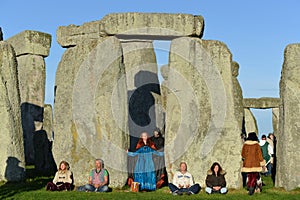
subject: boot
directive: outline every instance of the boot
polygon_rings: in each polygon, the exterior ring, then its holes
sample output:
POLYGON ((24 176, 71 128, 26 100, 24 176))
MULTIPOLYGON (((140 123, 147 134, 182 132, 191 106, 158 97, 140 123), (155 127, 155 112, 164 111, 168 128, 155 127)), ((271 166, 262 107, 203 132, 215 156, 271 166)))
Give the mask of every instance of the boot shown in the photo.
POLYGON ((248 193, 249 195, 253 195, 254 193, 254 189, 256 188, 249 188, 249 192, 248 193))

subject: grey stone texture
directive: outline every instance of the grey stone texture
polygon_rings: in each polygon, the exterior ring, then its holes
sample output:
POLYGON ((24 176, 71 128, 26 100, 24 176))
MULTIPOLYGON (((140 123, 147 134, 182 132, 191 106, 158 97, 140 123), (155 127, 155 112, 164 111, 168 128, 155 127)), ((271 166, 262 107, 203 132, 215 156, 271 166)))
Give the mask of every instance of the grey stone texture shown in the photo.
POLYGON ((110 185, 113 187, 122 187, 126 181, 127 177, 127 155, 125 149, 128 148, 128 123, 127 90, 124 64, 122 62, 122 51, 121 44, 117 38, 113 37, 109 37, 96 40, 83 40, 81 44, 66 50, 59 64, 56 75, 56 92, 54 108, 54 134, 53 155, 57 164, 62 160, 66 160, 70 163, 75 179, 75 185, 87 184, 89 170, 94 167, 94 159, 101 158, 105 161, 105 167, 110 171, 110 185))
POLYGON ((131 150, 135 150, 136 143, 139 138, 141 133, 146 130, 151 135, 156 127, 163 128, 163 112, 160 108, 161 103, 160 86, 158 79, 158 68, 156 58, 152 41, 122 41, 122 48, 124 60, 123 60, 125 68, 129 108, 129 114, 128 120, 130 136, 135 137, 131 139, 131 150))
POLYGON ((246 132, 247 137, 249 132, 254 132, 258 135, 259 134, 258 131, 257 123, 255 117, 249 108, 245 108, 244 111, 245 126, 246 132))
POLYGON ((279 132, 280 132, 277 136, 278 141, 277 144, 277 162, 276 181, 275 185, 278 187, 282 187, 287 190, 291 190, 300 187, 300 176, 298 172, 292 173, 300 167, 300 151, 299 147, 300 135, 300 123, 299 125, 300 117, 300 92, 299 88, 300 80, 300 44, 290 44, 285 48, 284 55, 284 61, 281 75, 280 86, 280 97, 282 101, 282 106, 280 106, 280 113, 279 132))
POLYGON ((277 137, 277 136, 279 133, 279 109, 281 108, 272 108, 272 118, 273 132, 276 137, 277 137))
POLYGON ((237 92, 233 91, 237 88, 236 76, 233 72, 232 56, 226 45, 218 41, 207 41, 196 38, 184 37, 172 40, 169 59, 169 67, 162 69, 168 72, 167 79, 163 83, 163 92, 166 109, 166 142, 165 151, 166 165, 170 181, 171 180, 181 161, 186 161, 189 169, 194 175, 195 182, 199 182, 201 186, 205 186, 205 173, 214 161, 218 161, 227 172, 226 179, 229 188, 240 188, 242 183, 240 174, 241 164, 241 154, 242 142, 239 136, 241 135, 243 110, 241 109, 237 113, 236 108, 242 108, 241 96, 241 91, 237 92), (237 105, 239 101, 241 105, 237 105))
POLYGON ((13 46, 17 56, 28 54, 39 55, 43 57, 47 57, 49 55, 51 44, 51 35, 42 32, 27 30, 24 31, 6 40, 8 42, 13 46))
POLYGON ((54 137, 53 128, 53 112, 52 105, 48 104, 46 104, 44 105, 43 122, 43 130, 45 130, 47 135, 47 137, 49 141, 53 141, 53 135, 54 137))
POLYGON ((77 45, 81 41, 87 39, 98 39, 99 37, 117 35, 120 37, 147 38, 168 39, 183 36, 189 36, 202 37, 204 28, 204 20, 202 16, 196 16, 189 14, 178 14, 156 13, 113 13, 105 16, 100 20, 86 23, 80 26, 71 25, 59 27, 57 31, 57 42, 63 47, 68 47, 77 45))
POLYGON ((25 176, 25 162, 23 140, 23 136, 21 126, 20 98, 18 86, 17 67, 17 63, 15 53, 11 45, 4 41, 0 41, 0 74, 1 78, 0 85, 0 116, 1 120, 0 125, 0 139, 1 143, 0 148, 1 153, 0 156, 0 181, 19 181, 24 180, 25 176))
POLYGON ((244 98, 244 107, 247 108, 267 109, 272 108, 279 108, 281 102, 280 98, 264 97, 260 97, 262 98, 244 98))
POLYGON ((13 46, 17 56, 19 85, 21 98, 21 106, 22 124, 24 137, 25 149, 25 155, 26 163, 29 164, 34 163, 34 154, 35 156, 33 141, 33 136, 34 132, 42 129, 44 100, 45 98, 45 89, 46 73, 44 57, 48 57, 51 44, 51 35, 42 32, 26 30, 6 40, 13 46))

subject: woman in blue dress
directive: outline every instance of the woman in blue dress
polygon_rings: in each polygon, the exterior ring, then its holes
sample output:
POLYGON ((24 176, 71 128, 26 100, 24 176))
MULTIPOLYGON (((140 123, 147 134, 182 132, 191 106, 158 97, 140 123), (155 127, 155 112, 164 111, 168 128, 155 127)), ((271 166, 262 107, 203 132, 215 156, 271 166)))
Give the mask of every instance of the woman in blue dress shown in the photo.
POLYGON ((136 151, 134 152, 128 152, 128 156, 131 157, 137 157, 137 158, 136 162, 129 161, 133 159, 129 159, 128 167, 129 171, 128 185, 130 186, 133 182, 138 182, 139 184, 139 190, 151 191, 156 190, 156 175, 155 166, 152 158, 153 154, 159 156, 164 156, 163 152, 158 152, 154 144, 150 139, 147 133, 143 132, 141 135, 139 140, 136 146, 136 151))

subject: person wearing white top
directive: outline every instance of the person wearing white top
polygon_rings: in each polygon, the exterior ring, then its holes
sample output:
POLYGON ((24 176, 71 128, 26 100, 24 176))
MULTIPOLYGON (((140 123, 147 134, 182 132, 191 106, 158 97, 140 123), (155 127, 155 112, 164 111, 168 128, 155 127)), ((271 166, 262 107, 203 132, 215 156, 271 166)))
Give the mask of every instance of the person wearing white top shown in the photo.
POLYGON ((181 162, 179 171, 177 171, 174 175, 172 183, 169 183, 169 187, 173 195, 181 195, 184 193, 186 193, 188 195, 195 194, 199 192, 201 188, 199 184, 194 184, 193 178, 191 174, 187 171, 187 165, 185 162, 181 162))

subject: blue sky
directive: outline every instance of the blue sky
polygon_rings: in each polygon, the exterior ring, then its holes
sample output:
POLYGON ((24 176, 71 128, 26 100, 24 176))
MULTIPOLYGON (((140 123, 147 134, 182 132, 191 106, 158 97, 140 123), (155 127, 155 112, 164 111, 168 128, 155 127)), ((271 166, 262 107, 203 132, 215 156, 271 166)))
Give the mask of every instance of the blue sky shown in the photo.
MULTIPOLYGON (((284 49, 289 43, 300 43, 300 1, 296 0, 288 0, 284 1, 274 0, 254 0, 250 1, 232 0, 156 0, 112 0, 108 1, 102 0, 90 0, 80 1, 62 0, 40 1, 36 0, 20 1, 2 0, 0 6, 0 22, 4 35, 4 40, 24 30, 35 30, 45 32, 52 35, 52 45, 49 56, 46 60, 46 103, 53 104, 53 89, 55 81, 55 72, 64 50, 56 43, 56 31, 59 26, 63 26, 71 24, 80 25, 86 22, 98 20, 107 14, 117 12, 151 12, 184 13, 198 15, 202 15, 205 20, 205 27, 203 39, 208 39, 219 40, 227 44, 233 55, 233 59, 240 64, 240 72, 238 78, 242 87, 244 97, 279 97, 279 83, 283 58, 284 49)), ((253 110, 257 119, 260 132, 266 133, 272 131, 271 116, 270 110, 253 110)), ((157 57, 159 64, 166 64, 168 54, 164 52, 157 51, 157 57)), ((165 43, 161 44, 155 43, 157 47, 160 45, 168 45, 165 43)))

